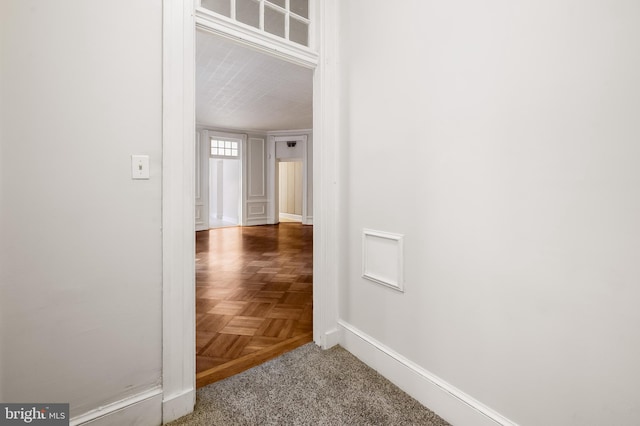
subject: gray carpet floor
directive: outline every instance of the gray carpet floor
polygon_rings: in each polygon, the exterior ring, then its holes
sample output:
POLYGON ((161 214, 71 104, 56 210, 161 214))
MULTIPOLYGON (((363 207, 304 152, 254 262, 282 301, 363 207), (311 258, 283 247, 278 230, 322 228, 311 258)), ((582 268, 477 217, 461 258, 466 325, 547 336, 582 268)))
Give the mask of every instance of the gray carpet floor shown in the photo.
POLYGON ((202 388, 197 391, 197 404, 194 412, 169 424, 173 426, 188 425, 261 425, 415 425, 444 426, 449 424, 402 391, 341 347, 335 347, 324 352, 314 344, 310 343, 270 361, 240 374, 202 388))

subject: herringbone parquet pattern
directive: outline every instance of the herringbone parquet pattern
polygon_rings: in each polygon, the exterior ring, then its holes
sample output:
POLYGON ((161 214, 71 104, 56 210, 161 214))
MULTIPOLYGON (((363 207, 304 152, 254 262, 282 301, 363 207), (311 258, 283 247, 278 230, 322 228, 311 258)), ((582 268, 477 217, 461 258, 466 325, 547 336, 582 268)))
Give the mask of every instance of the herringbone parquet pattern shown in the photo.
POLYGON ((196 238, 196 367, 198 386, 202 386, 246 369, 310 341, 312 332, 312 251, 313 227, 294 223, 282 223, 278 225, 222 228, 198 232, 196 238))

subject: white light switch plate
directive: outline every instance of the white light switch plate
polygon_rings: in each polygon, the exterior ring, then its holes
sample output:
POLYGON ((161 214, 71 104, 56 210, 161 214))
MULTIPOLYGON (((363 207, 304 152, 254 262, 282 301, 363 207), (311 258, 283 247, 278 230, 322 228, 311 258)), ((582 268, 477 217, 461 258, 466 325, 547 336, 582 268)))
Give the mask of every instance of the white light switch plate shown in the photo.
POLYGON ((132 169, 132 179, 149 179, 149 155, 131 155, 132 169))

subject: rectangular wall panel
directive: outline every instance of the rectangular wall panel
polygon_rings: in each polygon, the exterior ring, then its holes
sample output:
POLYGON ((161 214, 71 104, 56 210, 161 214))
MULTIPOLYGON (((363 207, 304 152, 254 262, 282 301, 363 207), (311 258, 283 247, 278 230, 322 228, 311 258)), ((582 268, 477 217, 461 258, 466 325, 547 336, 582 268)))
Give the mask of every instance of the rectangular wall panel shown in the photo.
POLYGON ((205 172, 202 167, 202 148, 203 138, 200 131, 196 131, 195 136, 195 146, 194 150, 195 158, 195 175, 194 179, 195 201, 195 222, 196 230, 201 230, 206 229, 209 221, 205 221, 206 215, 205 199, 203 196, 203 188, 208 188, 207 182, 202 179, 206 179, 205 172))
POLYGON ((247 186, 249 198, 256 197, 266 197, 265 166, 265 139, 250 138, 248 144, 248 186, 247 186))
POLYGON ((247 203, 247 226, 256 225, 261 225, 266 223, 267 219, 267 201, 261 201, 251 202, 251 201, 247 203))
POLYGON ((249 210, 248 212, 249 216, 264 216, 266 212, 266 203, 259 203, 253 204, 253 203, 249 205, 249 210))
POLYGON ((366 279, 389 287, 399 291, 404 291, 403 274, 403 235, 364 229, 362 242, 363 248, 363 257, 362 261, 363 269, 362 276, 366 279))

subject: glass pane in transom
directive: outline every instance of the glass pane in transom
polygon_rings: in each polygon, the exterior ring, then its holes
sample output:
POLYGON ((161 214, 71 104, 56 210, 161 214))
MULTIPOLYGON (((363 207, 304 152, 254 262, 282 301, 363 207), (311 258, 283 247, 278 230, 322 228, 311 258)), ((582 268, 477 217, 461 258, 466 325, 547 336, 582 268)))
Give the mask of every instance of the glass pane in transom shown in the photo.
POLYGON ((238 21, 254 27, 259 29, 260 16, 259 18, 260 11, 260 7, 259 3, 252 0, 236 0, 236 18, 238 21))
POLYGON ((308 19, 309 17, 309 7, 308 0, 290 0, 290 11, 298 15, 308 19))
POLYGON ((308 26, 306 23, 299 21, 292 17, 290 17, 289 39, 304 46, 308 46, 308 26))
POLYGON ((216 13, 223 15, 230 18, 230 0, 201 0, 201 6, 216 13))
POLYGON ((286 0, 267 0, 268 3, 270 3, 274 4, 283 8, 286 8, 286 0))
POLYGON ((264 29, 265 31, 283 38, 285 37, 285 15, 278 11, 269 7, 265 7, 264 12, 264 29))

